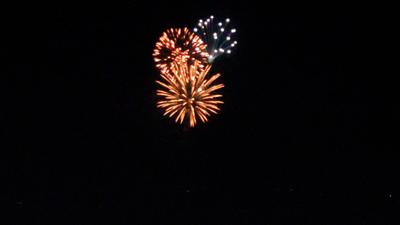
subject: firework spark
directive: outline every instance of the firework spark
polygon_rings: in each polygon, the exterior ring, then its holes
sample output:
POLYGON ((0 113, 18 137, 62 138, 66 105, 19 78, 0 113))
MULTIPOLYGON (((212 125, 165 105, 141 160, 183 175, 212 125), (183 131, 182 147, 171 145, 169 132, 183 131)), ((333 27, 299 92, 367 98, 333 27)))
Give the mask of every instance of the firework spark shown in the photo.
POLYGON ((219 110, 218 105, 224 103, 219 98, 223 96, 220 94, 214 94, 214 91, 219 90, 225 86, 222 84, 213 85, 213 83, 221 74, 216 74, 207 79, 206 77, 210 70, 211 66, 207 65, 204 69, 200 69, 201 62, 195 61, 192 65, 176 62, 172 63, 171 70, 166 74, 161 74, 163 81, 158 81, 156 82, 164 88, 156 91, 158 96, 163 98, 157 102, 157 107, 165 110, 164 115, 171 117, 175 116, 175 122, 182 124, 184 121, 189 123, 189 127, 194 127, 198 118, 204 123, 208 121, 207 117, 211 115, 211 113, 217 114, 219 110))
POLYGON ((226 18, 223 22, 218 22, 218 23, 214 21, 214 16, 211 16, 205 20, 200 19, 197 26, 192 30, 200 36, 207 45, 207 51, 209 55, 208 58, 208 62, 211 63, 215 60, 214 59, 224 54, 231 54, 232 48, 237 45, 237 41, 233 41, 233 37, 237 30, 229 27, 230 19, 226 18))
MULTIPOLYGON (((156 67, 160 69, 161 73, 166 74, 170 71, 173 64, 177 62, 180 62, 192 64, 195 61, 199 61, 203 63, 207 62, 208 54, 206 50, 206 45, 199 36, 191 32, 190 32, 188 28, 171 28, 164 32, 157 43, 153 52, 153 57, 156 64, 156 67)), ((199 64, 199 68, 204 68, 203 64, 199 64)))

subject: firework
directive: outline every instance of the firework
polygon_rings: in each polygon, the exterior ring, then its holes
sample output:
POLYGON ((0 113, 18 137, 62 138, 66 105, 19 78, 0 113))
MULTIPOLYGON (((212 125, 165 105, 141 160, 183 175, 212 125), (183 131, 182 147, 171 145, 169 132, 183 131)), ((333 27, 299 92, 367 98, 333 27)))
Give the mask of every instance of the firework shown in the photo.
POLYGON ((207 117, 212 113, 216 114, 219 110, 218 105, 224 103, 219 98, 223 96, 219 94, 214 94, 214 91, 219 90, 225 86, 222 84, 213 85, 213 83, 221 74, 216 74, 207 79, 206 77, 210 70, 211 66, 207 65, 204 69, 200 69, 201 62, 196 61, 191 65, 185 63, 173 62, 170 71, 166 74, 161 74, 162 81, 156 81, 162 88, 161 90, 157 90, 157 95, 163 99, 157 102, 157 107, 165 110, 164 115, 171 117, 175 117, 175 122, 182 124, 184 121, 189 124, 190 127, 195 127, 198 118, 204 123, 208 121, 207 117))
POLYGON ((224 54, 231 54, 232 48, 237 45, 237 41, 233 41, 233 37, 236 32, 236 29, 230 27, 230 20, 231 19, 227 18, 223 21, 217 22, 214 20, 214 16, 211 16, 205 20, 200 19, 197 26, 193 29, 195 33, 199 35, 207 45, 208 58, 208 62, 212 63, 214 59, 224 54))
MULTIPOLYGON (((168 74, 169 71, 174 63, 179 62, 192 64, 195 61, 199 61, 203 63, 207 63, 208 54, 206 50, 206 45, 199 36, 191 32, 190 32, 188 28, 171 28, 164 32, 157 43, 153 52, 153 57, 156 64, 156 67, 160 69, 161 73, 168 74)), ((203 64, 199 64, 200 68, 204 68, 203 64)))

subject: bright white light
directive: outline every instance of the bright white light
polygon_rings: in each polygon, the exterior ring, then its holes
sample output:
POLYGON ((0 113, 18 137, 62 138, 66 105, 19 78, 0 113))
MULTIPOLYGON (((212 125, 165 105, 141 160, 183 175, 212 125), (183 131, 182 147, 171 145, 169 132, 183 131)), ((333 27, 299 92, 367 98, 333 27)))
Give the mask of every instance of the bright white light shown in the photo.
MULTIPOLYGON (((226 18, 219 21, 218 22, 219 18, 214 18, 213 14, 203 20, 200 20, 198 28, 194 28, 193 31, 197 34, 204 38, 206 44, 213 47, 208 49, 208 62, 211 63, 215 60, 214 59, 224 54, 231 54, 234 48, 237 44, 233 35, 238 31, 231 27, 229 23, 230 23, 230 18, 226 18)), ((201 51, 199 47, 194 49, 198 52, 201 51)))

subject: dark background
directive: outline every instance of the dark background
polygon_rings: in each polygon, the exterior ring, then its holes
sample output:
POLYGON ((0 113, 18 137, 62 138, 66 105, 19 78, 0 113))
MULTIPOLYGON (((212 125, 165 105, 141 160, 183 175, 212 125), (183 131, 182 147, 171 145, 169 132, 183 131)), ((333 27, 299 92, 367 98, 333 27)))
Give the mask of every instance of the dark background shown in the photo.
POLYGON ((245 224, 398 224, 393 220, 398 202, 398 189, 394 188, 398 177, 392 141, 397 135, 389 132, 394 114, 391 105, 375 96, 374 79, 360 71, 360 56, 356 47, 360 40, 357 32, 359 16, 355 11, 339 10, 346 7, 316 6, 286 10, 285 6, 226 2, 149 2, 145 5, 130 1, 117 3, 95 3, 86 5, 63 2, 47 4, 14 5, 2 29, 6 40, 1 54, 6 57, 1 85, 2 103, 1 116, 2 162, 1 167, 3 194, 1 202, 5 209, 0 217, 1 224, 245 224), (188 131, 167 118, 155 107, 158 72, 154 67, 151 55, 155 43, 164 30, 171 27, 193 27, 199 18, 205 18, 212 14, 219 19, 229 17, 238 30, 238 45, 231 56, 222 57, 215 62, 213 71, 222 73, 221 81, 225 84, 222 111, 208 122, 188 131))

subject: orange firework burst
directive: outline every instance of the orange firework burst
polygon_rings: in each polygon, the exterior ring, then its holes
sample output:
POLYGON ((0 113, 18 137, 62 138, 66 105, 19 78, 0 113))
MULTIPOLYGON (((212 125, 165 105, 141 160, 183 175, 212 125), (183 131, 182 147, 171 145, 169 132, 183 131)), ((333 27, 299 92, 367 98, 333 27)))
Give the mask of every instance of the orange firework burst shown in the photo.
MULTIPOLYGON (((206 45, 199 36, 191 32, 190 32, 188 28, 172 28, 164 32, 157 43, 153 52, 154 60, 156 64, 156 67, 160 69, 161 73, 167 74, 171 68, 173 63, 180 62, 192 64, 195 61, 199 61, 206 64, 207 60, 208 54, 206 50, 206 45)), ((198 67, 202 68, 204 67, 201 63, 198 67)))
POLYGON ((191 65, 185 63, 173 62, 171 68, 167 74, 160 74, 164 82, 156 81, 165 89, 161 90, 157 90, 157 95, 163 98, 159 101, 156 106, 165 110, 164 115, 171 117, 175 116, 175 122, 182 124, 184 121, 188 121, 190 127, 194 127, 196 123, 196 118, 200 118, 203 123, 208 121, 207 117, 212 113, 216 114, 219 109, 218 104, 222 104, 222 101, 218 100, 222 95, 212 93, 215 91, 224 87, 224 84, 211 85, 221 74, 216 74, 207 79, 205 79, 211 67, 210 65, 206 66, 204 70, 200 68, 201 62, 196 61, 191 65))

